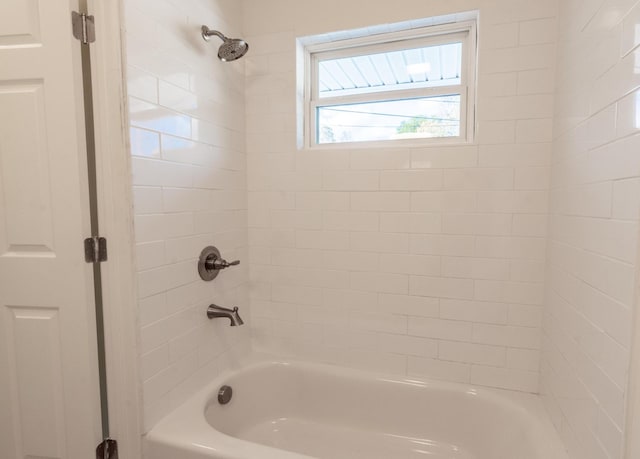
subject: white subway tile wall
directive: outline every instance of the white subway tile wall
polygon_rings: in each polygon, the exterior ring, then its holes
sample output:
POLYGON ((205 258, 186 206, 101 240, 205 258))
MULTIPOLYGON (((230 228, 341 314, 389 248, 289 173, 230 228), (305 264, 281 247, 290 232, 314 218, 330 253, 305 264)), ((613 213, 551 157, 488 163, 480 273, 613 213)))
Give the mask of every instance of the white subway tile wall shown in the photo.
POLYGON ((383 372, 540 393, 573 459, 621 459, 640 213, 639 35, 640 7, 637 0, 461 0, 453 2, 397 1, 392 4, 357 1, 243 0, 126 0, 126 29, 141 338, 146 429, 249 349, 383 372), (470 11, 479 10, 477 125, 475 143, 443 147, 298 149, 301 108, 297 98, 296 37, 470 11), (251 52, 240 61, 224 65, 215 58, 217 43, 205 43, 198 35, 202 22, 233 36, 246 36, 251 52), (207 285, 198 279, 194 265, 201 248, 212 243, 221 248, 225 257, 247 261, 207 285), (206 321, 204 311, 210 302, 240 306, 249 327, 231 328, 225 323, 206 321))
POLYGON ((228 327, 228 321, 208 321, 205 314, 207 305, 214 302, 223 306, 239 306, 244 319, 249 319, 246 155, 245 151, 244 62, 222 63, 216 58, 218 42, 205 43, 200 36, 200 25, 206 24, 231 36, 241 36, 242 10, 239 2, 224 0, 126 0, 127 77, 129 98, 140 319, 145 430, 224 369, 237 357, 251 348, 249 327, 228 327), (206 245, 216 245, 227 259, 242 259, 242 265, 222 272, 214 282, 206 283, 197 276, 196 259, 206 245))
POLYGON ((634 300, 634 290, 638 272, 637 258, 638 220, 640 216, 640 117, 639 80, 638 76, 640 5, 636 0, 606 1, 560 1, 557 80, 554 140, 551 174, 549 243, 541 363, 541 392, 556 425, 573 459, 621 459, 623 452, 624 416, 634 300))
POLYGON ((245 0, 243 24, 252 49, 246 58, 246 90, 250 260, 253 348, 306 359, 405 375, 414 375, 531 392, 538 391, 542 308, 552 141, 557 1, 495 0, 462 0, 454 3, 401 0, 396 3, 349 1, 245 0), (462 12, 479 9, 479 70, 476 142, 469 144, 435 147, 297 150, 299 112, 296 89, 296 37, 462 12))

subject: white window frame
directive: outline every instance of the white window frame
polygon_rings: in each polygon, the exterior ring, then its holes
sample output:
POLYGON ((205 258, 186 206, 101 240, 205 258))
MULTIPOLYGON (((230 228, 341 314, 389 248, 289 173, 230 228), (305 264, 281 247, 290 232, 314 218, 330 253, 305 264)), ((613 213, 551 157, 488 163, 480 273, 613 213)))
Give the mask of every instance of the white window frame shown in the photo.
POLYGON ((472 20, 389 33, 379 34, 359 38, 309 45, 304 48, 304 135, 304 147, 312 149, 329 148, 350 148, 424 146, 442 144, 473 143, 475 134, 477 32, 476 21, 472 20), (398 89, 351 95, 318 97, 319 60, 333 59, 364 54, 371 54, 418 47, 462 42, 461 84, 457 85, 442 86, 414 89, 398 89), (431 97, 442 95, 459 95, 461 99, 460 126, 460 135, 453 137, 441 137, 364 141, 326 143, 318 144, 317 131, 317 109, 323 107, 348 104, 431 97))

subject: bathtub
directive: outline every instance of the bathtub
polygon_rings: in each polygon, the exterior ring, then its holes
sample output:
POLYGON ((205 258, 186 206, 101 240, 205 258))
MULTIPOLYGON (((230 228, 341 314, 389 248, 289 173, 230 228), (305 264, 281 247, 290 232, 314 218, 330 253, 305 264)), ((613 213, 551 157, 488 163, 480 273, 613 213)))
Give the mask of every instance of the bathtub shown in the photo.
POLYGON ((145 437, 146 459, 307 459, 311 458, 342 459, 567 459, 563 449, 538 397, 533 395, 415 379, 389 378, 337 367, 284 361, 267 361, 253 363, 221 377, 162 420, 145 437), (218 389, 223 385, 231 386, 234 394, 227 405, 218 403, 218 389))

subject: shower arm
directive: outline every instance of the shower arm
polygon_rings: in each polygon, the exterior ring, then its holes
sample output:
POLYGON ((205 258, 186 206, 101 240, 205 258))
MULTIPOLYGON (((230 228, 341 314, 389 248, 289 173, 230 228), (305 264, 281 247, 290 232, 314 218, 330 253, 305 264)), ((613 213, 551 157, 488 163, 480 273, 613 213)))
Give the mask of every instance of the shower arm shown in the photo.
POLYGON ((209 28, 205 25, 203 25, 201 29, 202 33, 202 36, 204 40, 209 41, 211 37, 215 35, 216 36, 220 38, 223 42, 227 40, 227 37, 223 35, 223 34, 216 30, 213 30, 209 28))

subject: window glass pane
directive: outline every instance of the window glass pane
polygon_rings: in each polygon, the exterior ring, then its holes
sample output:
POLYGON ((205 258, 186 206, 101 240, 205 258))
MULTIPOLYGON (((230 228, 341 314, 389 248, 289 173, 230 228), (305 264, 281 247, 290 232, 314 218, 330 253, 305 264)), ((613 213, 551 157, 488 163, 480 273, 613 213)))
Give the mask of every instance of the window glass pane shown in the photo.
POLYGON ((384 91, 434 87, 461 84, 462 43, 450 43, 448 44, 416 48, 373 54, 360 55, 336 59, 321 60, 318 64, 318 98, 372 93, 384 91))
POLYGON ((427 98, 423 98, 317 107, 317 144, 349 142, 407 139, 420 138, 455 137, 460 136, 460 95, 449 95, 427 98))

